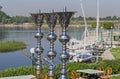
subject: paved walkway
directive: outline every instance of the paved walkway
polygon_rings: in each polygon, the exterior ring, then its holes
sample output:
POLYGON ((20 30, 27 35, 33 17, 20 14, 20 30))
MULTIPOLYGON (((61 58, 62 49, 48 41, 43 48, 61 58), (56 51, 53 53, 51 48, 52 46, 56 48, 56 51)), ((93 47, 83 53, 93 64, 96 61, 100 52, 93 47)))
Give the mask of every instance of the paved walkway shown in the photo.
POLYGON ((115 59, 111 52, 110 53, 110 49, 108 49, 101 55, 103 56, 103 60, 114 60, 115 59))
POLYGON ((8 77, 0 78, 1 79, 30 79, 36 76, 30 75, 26 75, 24 76, 20 76, 8 77))

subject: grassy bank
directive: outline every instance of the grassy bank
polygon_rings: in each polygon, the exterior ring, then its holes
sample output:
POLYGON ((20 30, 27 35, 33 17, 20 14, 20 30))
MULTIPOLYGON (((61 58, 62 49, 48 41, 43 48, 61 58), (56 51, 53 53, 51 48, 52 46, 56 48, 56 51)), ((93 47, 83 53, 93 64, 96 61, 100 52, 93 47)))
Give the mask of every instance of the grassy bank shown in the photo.
POLYGON ((115 58, 116 59, 120 59, 120 47, 116 47, 118 48, 113 48, 110 50, 115 58))
POLYGON ((15 51, 17 50, 26 48, 26 44, 22 42, 12 41, 0 41, 0 53, 8 52, 15 51))

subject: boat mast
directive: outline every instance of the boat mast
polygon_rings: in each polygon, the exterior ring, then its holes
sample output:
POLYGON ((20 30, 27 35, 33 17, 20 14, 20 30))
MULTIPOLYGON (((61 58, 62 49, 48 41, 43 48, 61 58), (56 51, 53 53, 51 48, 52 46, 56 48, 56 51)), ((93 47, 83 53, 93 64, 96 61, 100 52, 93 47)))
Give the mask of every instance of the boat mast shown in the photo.
POLYGON ((87 39, 86 41, 87 33, 88 30, 87 29, 87 24, 85 14, 82 2, 82 0, 80 0, 81 7, 82 13, 84 20, 85 26, 85 30, 83 34, 84 36, 84 40, 83 38, 84 44, 84 51, 85 49, 86 43, 87 39))
POLYGON ((97 0, 97 19, 96 32, 96 40, 98 43, 99 39, 99 0, 97 0))

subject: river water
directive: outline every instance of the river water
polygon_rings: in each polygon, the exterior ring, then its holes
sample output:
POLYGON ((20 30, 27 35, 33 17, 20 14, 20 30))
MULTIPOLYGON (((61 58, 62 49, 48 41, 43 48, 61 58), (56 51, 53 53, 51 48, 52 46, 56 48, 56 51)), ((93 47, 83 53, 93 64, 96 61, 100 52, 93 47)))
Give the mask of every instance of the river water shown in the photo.
MULTIPOLYGON (((36 31, 36 29, 31 29, 15 28, 6 28, 2 27, 1 29, 0 27, 0 41, 5 40, 12 40, 25 42, 27 44, 27 48, 25 49, 24 50, 29 53, 30 53, 30 48, 38 46, 36 44, 37 41, 36 38, 34 38, 36 31)), ((0 70, 3 70, 9 68, 14 68, 24 66, 30 66, 31 64, 31 60, 24 55, 19 51, 14 51, 16 52, 0 53, 0 70)), ((42 40, 42 46, 44 49, 44 51, 42 55, 45 57, 47 57, 46 54, 47 56, 47 52, 49 49, 49 40, 48 42, 46 38, 48 33, 49 33, 49 29, 48 27, 44 27, 43 29, 42 27, 42 31, 44 34, 44 38, 42 40)), ((74 37, 75 39, 76 35, 76 31, 78 31, 78 38, 80 39, 82 35, 84 28, 76 27, 72 28, 74 27, 69 27, 67 30, 68 35, 70 35, 70 37, 74 37)), ((55 43, 55 50, 57 53, 57 57, 56 57, 54 62, 55 64, 59 64, 60 63, 59 56, 62 51, 61 43, 60 43, 58 38, 57 37, 57 41, 55 43)), ((61 33, 61 29, 62 28, 58 27, 54 29, 56 30, 55 31, 57 35, 59 38, 59 36, 61 33)))

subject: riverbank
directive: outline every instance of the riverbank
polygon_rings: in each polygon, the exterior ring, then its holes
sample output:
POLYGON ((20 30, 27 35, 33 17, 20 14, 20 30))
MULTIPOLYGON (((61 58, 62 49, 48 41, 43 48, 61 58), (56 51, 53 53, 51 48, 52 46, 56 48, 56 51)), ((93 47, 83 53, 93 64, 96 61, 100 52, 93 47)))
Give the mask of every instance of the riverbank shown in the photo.
MULTIPOLYGON (((25 23, 23 24, 0 24, 0 27, 15 28, 15 27, 24 28, 33 28, 37 26, 33 23, 25 23)), ((84 25, 76 24, 70 24, 69 27, 84 27, 84 25)), ((48 25, 47 24, 43 24, 42 27, 48 27, 48 25)), ((56 27, 60 27, 59 23, 58 25, 57 23, 56 27)), ((88 27, 91 27, 91 25, 88 25, 88 27)))
POLYGON ((0 24, 0 27, 13 28, 17 27, 24 28, 33 28, 35 25, 32 23, 25 23, 23 24, 0 24))

